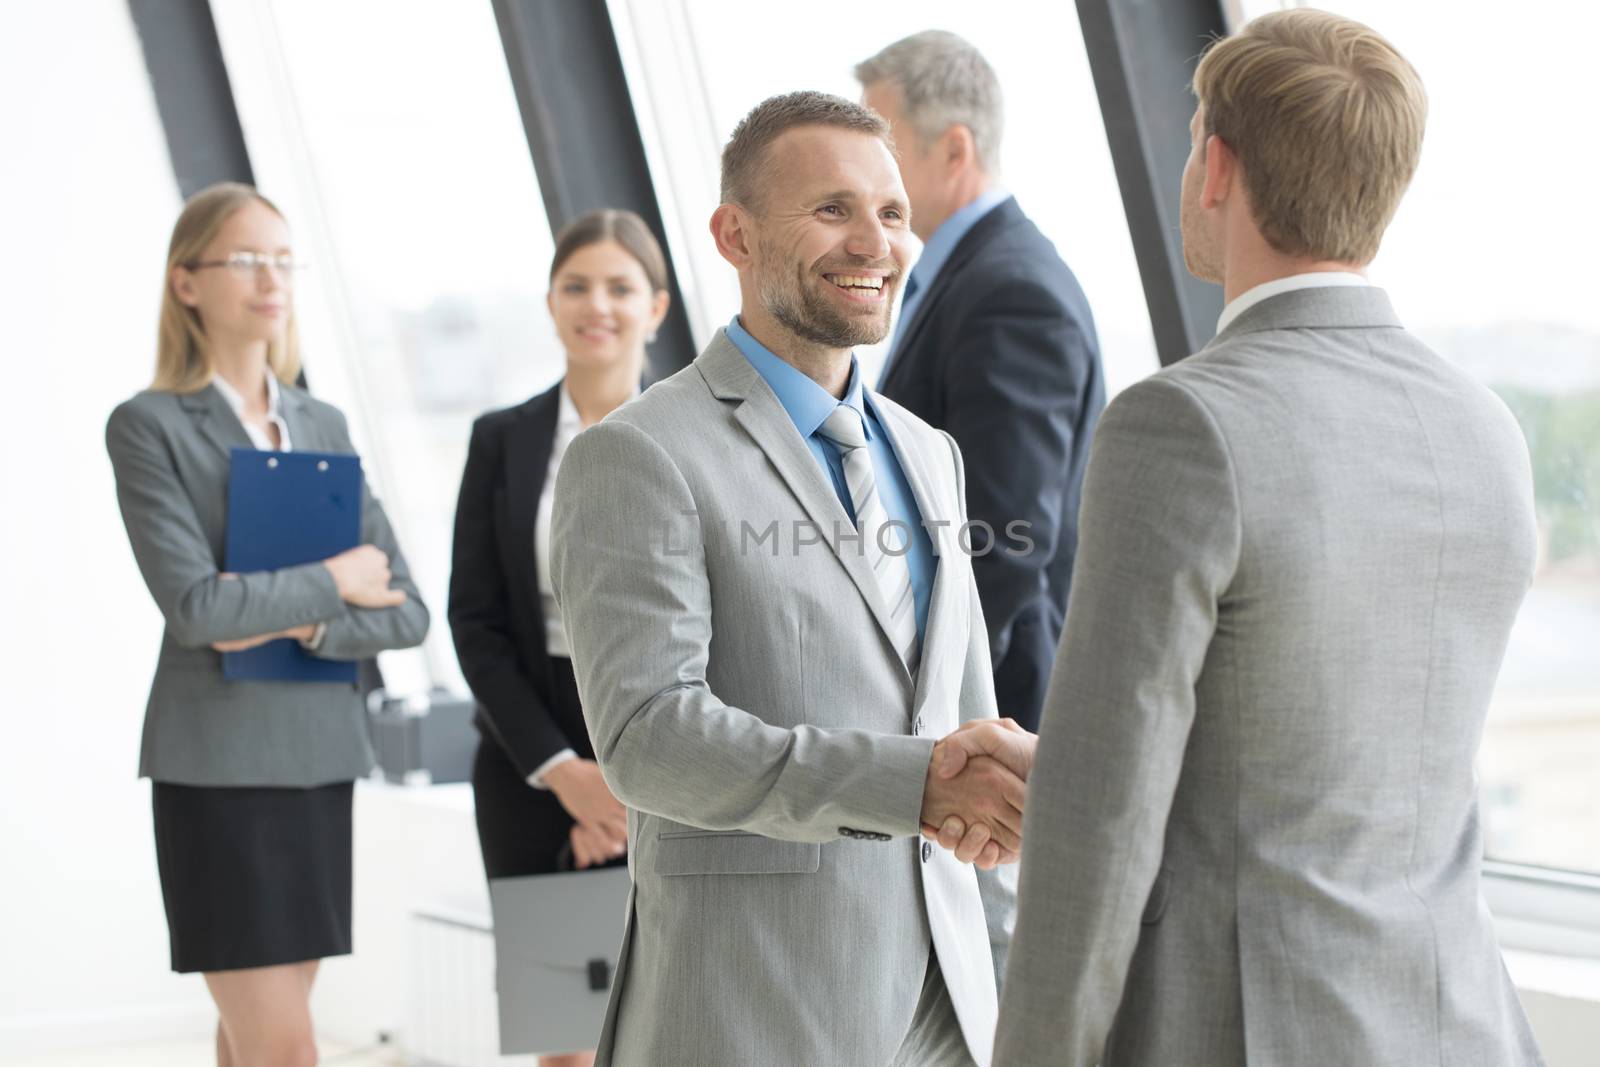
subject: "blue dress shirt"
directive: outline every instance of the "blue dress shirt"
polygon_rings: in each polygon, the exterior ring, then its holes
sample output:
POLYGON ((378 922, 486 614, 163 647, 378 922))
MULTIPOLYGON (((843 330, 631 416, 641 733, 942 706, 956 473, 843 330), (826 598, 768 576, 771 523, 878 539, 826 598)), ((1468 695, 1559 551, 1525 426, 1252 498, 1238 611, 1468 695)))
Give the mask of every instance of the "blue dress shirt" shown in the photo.
POLYGON ((853 359, 847 394, 840 402, 809 377, 771 352, 745 330, 736 315, 725 332, 777 396, 853 522, 855 517, 844 473, 842 455, 836 446, 816 432, 841 402, 861 413, 876 477, 877 491, 887 519, 902 522, 911 532, 911 545, 905 557, 911 574, 919 638, 924 637, 935 567, 935 558, 930 537, 921 522, 921 514, 890 437, 879 418, 871 394, 862 386, 858 363, 853 359))
POLYGON ((1011 196, 1007 190, 995 186, 947 218, 929 239, 907 280, 906 294, 903 298, 888 357, 883 365, 878 381, 880 389, 886 379, 898 350, 903 333, 942 268, 961 241, 976 223, 1011 196))

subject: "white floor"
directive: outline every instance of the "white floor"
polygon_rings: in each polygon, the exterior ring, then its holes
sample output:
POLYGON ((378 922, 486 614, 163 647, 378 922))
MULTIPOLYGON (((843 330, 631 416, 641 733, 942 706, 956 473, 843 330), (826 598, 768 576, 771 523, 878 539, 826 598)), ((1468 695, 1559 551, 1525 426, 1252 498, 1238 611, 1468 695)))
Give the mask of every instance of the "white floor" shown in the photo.
MULTIPOLYGON (((10 1062, 7 1067, 214 1067, 214 1047, 211 1041, 195 1039, 134 1044, 116 1048, 82 1049, 39 1056, 10 1062)), ((396 1049, 381 1047, 354 1049, 322 1042, 320 1067, 402 1067, 406 1062, 396 1049)))

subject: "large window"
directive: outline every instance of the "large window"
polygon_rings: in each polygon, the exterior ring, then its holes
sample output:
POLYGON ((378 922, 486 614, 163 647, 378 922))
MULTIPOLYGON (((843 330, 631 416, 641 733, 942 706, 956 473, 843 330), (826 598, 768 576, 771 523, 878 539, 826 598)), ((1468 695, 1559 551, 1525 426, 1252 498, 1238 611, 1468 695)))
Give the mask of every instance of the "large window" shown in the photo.
POLYGON ((437 681, 464 693, 444 617, 454 508, 471 420, 485 410, 518 402, 555 381, 562 371, 562 354, 544 304, 552 241, 490 4, 396 4, 381 1, 219 0, 213 6, 259 184, 278 199, 313 266, 300 295, 307 373, 312 389, 341 405, 351 417, 368 469, 401 535, 403 548, 434 616, 425 665, 415 655, 395 654, 383 659, 386 685, 406 691, 437 681))
POLYGON ((80 1040, 84 1032, 115 1036, 131 1031, 137 1018, 207 1019, 210 1006, 197 982, 169 973, 146 784, 136 778, 141 722, 162 637, 162 618, 139 574, 119 513, 103 435, 111 408, 151 384, 167 243, 181 203, 138 38, 125 0, 84 0, 72 4, 8 5, 0 41, 0 281, 6 326, 6 383, 0 394, 0 552, 0 663, 6 686, 7 730, 0 757, 0 1062, 80 1040))
MULTIPOLYGON (((854 9, 844 22, 832 26, 813 5, 791 0, 756 5, 737 0, 611 0, 611 9, 669 227, 693 322, 701 340, 738 310, 735 273, 715 252, 706 224, 717 203, 718 154, 734 125, 756 104, 772 94, 810 88, 860 98, 852 67, 892 41, 926 28, 957 32, 977 46, 996 69, 1007 101, 1002 178, 1077 275, 1092 305, 1102 346, 1110 393, 1156 369, 1154 342, 1098 105, 1073 5, 1016 2, 980 5, 958 0, 880 3, 854 9)), ((871 381, 885 355, 881 345, 860 354, 871 381)))
MULTIPOLYGON (((1422 163, 1370 275, 1390 292, 1403 322, 1439 353, 1494 389, 1517 415, 1531 450, 1541 544, 1539 569, 1511 637, 1480 758, 1487 852, 1494 859, 1600 872, 1600 311, 1592 253, 1600 243, 1600 222, 1592 210, 1595 152, 1579 102, 1593 99, 1591 43, 1600 31, 1600 14, 1590 5, 1565 5, 1558 21, 1519 17, 1498 4, 1466 3, 1448 8, 1418 0, 1328 0, 1318 5, 1365 22, 1389 38, 1417 68, 1430 94, 1430 112, 1422 163)), ((1279 8, 1269 0, 1243 4, 1247 17, 1279 8)))

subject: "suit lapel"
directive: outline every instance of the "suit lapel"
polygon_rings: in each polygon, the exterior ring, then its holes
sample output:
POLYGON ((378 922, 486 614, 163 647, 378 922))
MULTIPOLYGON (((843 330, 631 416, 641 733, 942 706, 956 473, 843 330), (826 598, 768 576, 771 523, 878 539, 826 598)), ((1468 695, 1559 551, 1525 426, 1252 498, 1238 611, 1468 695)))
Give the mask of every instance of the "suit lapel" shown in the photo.
POLYGON ((1007 198, 985 215, 962 237, 917 305, 913 319, 906 325, 892 354, 889 376, 883 383, 885 389, 905 373, 906 356, 911 353, 920 333, 925 329, 937 303, 952 286, 966 265, 990 239, 1022 214, 1015 198, 1007 198))
POLYGON ((531 547, 538 503, 547 477, 559 410, 559 384, 524 404, 506 435, 505 470, 507 498, 510 520, 517 537, 526 532, 531 547))
MULTIPOLYGON (((718 399, 740 401, 733 417, 761 449, 856 586, 892 650, 893 646, 890 616, 864 553, 852 549, 842 551, 834 531, 853 529, 851 519, 779 400, 734 344, 720 330, 696 365, 718 399)), ((911 679, 902 659, 894 655, 906 678, 911 679)))
MULTIPOLYGON (((953 612, 956 581, 945 561, 960 551, 958 530, 945 526, 927 526, 935 552, 935 570, 922 646, 922 655, 913 714, 920 710, 929 693, 937 691, 936 674, 950 658, 943 649, 959 617, 953 612)), ((909 428, 887 404, 877 403, 875 407, 910 486, 924 524, 943 519, 953 522, 957 508, 938 491, 939 482, 922 452, 904 445, 913 439, 909 428)))
POLYGON ((320 428, 312 418, 305 396, 298 388, 290 385, 280 385, 279 390, 280 413, 288 430, 291 444, 295 450, 330 451, 332 445, 321 435, 320 428))
POLYGON ((232 448, 254 449, 254 445, 250 440, 242 424, 217 390, 209 385, 194 393, 180 395, 179 403, 189 414, 201 434, 215 445, 225 460, 230 459, 232 448))

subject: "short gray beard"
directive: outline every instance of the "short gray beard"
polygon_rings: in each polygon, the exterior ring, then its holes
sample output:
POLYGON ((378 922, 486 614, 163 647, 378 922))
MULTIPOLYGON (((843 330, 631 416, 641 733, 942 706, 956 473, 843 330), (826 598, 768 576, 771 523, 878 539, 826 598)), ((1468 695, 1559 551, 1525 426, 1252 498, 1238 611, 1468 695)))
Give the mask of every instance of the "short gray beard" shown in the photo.
MULTIPOLYGON (((821 295, 807 289, 804 267, 796 265, 790 284, 783 284, 780 270, 761 269, 758 280, 761 303, 778 323, 801 340, 826 348, 843 349, 879 343, 888 334, 888 315, 883 315, 882 321, 844 316, 828 305, 821 295)), ((763 263, 773 263, 779 260, 770 247, 762 246, 763 263)))

